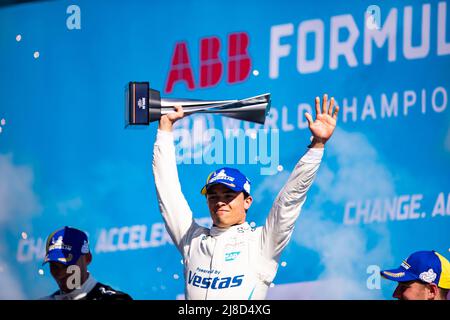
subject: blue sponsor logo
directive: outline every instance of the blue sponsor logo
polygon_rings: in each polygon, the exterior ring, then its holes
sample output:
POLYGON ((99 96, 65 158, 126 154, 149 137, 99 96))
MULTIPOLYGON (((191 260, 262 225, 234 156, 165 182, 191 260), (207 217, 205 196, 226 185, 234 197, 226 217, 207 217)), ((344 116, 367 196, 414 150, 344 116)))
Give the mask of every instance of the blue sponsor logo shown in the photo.
POLYGON ((188 279, 188 283, 196 287, 207 289, 211 288, 212 289, 223 289, 237 287, 241 286, 243 279, 244 275, 239 275, 232 277, 222 277, 224 278, 216 277, 213 278, 209 277, 202 277, 196 274, 189 271, 188 279))

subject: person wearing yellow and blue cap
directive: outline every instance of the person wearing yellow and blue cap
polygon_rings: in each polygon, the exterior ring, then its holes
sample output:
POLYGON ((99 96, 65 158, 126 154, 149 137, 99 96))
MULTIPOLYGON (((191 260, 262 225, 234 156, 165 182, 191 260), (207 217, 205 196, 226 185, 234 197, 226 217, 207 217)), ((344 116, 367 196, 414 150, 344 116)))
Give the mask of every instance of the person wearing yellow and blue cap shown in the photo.
POLYGON ((185 298, 198 300, 215 299, 232 299, 237 300, 264 299, 270 285, 276 274, 281 253, 291 238, 295 223, 306 199, 306 195, 315 177, 323 155, 325 143, 330 139, 336 126, 338 110, 333 98, 329 101, 326 94, 321 105, 319 96, 315 99, 316 120, 309 113, 305 114, 313 138, 305 153, 294 168, 287 182, 276 198, 264 225, 257 228, 251 227, 246 221, 246 214, 252 203, 251 181, 236 168, 224 167, 213 171, 208 177, 200 193, 205 196, 213 224, 211 228, 200 226, 193 218, 192 212, 182 192, 177 170, 174 141, 172 130, 174 122, 184 117, 184 112, 181 106, 175 107, 176 111, 162 116, 159 122, 158 131, 153 151, 153 171, 160 210, 168 232, 183 257, 185 284, 185 298))
POLYGON ((55 231, 49 235, 46 245, 46 253, 43 264, 49 263, 50 267, 50 273, 55 280, 59 288, 55 293, 41 299, 48 300, 133 300, 128 294, 115 290, 109 286, 96 281, 88 271, 88 266, 92 260, 92 255, 89 248, 88 238, 86 233, 73 227, 66 226, 55 231))
POLYGON ((447 300, 448 294, 450 290, 450 263, 445 257, 435 251, 418 251, 411 254, 407 259, 402 262, 401 266, 395 269, 384 270, 380 272, 384 278, 398 282, 398 284, 393 294, 393 297, 402 300, 447 300))

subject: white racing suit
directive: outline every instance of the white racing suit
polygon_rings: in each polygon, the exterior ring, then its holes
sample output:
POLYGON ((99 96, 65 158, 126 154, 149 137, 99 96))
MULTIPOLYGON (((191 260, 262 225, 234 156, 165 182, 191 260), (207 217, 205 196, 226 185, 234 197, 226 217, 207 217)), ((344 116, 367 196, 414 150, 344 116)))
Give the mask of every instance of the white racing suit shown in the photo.
POLYGON ((182 192, 177 171, 173 133, 158 130, 153 157, 153 170, 160 209, 168 232, 183 257, 186 299, 202 300, 207 299, 231 299, 236 300, 265 299, 268 289, 276 274, 281 253, 288 243, 292 234, 295 222, 305 201, 307 192, 312 183, 320 164, 324 149, 310 148, 300 160, 274 202, 269 214, 263 227, 252 228, 247 222, 224 229, 213 227, 209 229, 199 225, 194 221, 192 212, 182 192))

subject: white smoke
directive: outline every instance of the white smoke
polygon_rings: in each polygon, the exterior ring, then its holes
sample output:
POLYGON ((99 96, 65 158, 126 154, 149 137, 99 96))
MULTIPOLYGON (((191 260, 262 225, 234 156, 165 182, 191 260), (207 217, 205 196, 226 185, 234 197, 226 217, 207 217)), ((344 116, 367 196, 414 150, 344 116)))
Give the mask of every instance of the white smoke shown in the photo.
POLYGON ((79 197, 74 197, 76 198, 69 199, 65 201, 58 202, 56 205, 58 212, 63 215, 66 215, 73 211, 77 211, 81 209, 83 205, 83 200, 79 197))
POLYGON ((3 289, 0 289, 0 300, 21 300, 26 299, 26 295, 24 293, 21 287, 21 282, 17 278, 12 270, 8 266, 8 265, 0 260, 0 281, 3 289))
MULTIPOLYGON (((33 191, 33 172, 30 167, 23 165, 15 165, 11 154, 4 155, 0 154, 0 228, 1 234, 5 234, 6 229, 13 232, 26 229, 23 227, 30 224, 31 218, 41 212, 41 206, 37 197, 33 191)), ((26 296, 23 290, 22 285, 15 268, 9 264, 7 257, 15 256, 15 252, 11 252, 11 248, 5 247, 6 239, 2 236, 0 239, 0 299, 25 299, 26 296)))
POLYGON ((0 245, 0 300, 22 300, 26 298, 26 296, 22 288, 21 282, 18 279, 14 269, 9 266, 7 262, 4 261, 2 257, 6 254, 6 249, 1 243, 0 245))
POLYGON ((309 298, 326 299, 365 299, 382 298, 382 290, 369 290, 366 286, 366 281, 369 276, 366 272, 366 267, 373 263, 384 261, 391 257, 390 234, 385 224, 366 226, 364 230, 357 226, 346 226, 341 222, 336 222, 329 218, 344 216, 343 212, 339 212, 335 209, 330 212, 323 209, 325 203, 334 204, 337 209, 350 200, 361 198, 377 196, 391 196, 395 193, 393 180, 387 169, 380 164, 376 150, 370 143, 365 136, 359 133, 350 133, 338 129, 329 143, 315 185, 319 190, 312 202, 305 204, 306 212, 301 217, 293 236, 293 240, 303 246, 316 251, 319 255, 324 269, 318 278, 319 283, 326 284, 326 291, 318 285, 316 290, 309 292, 309 298), (376 236, 377 242, 368 249, 368 231, 376 236), (334 158, 337 162, 337 170, 333 170, 326 160, 334 158))
POLYGON ((252 196, 255 202, 258 203, 267 201, 267 196, 271 197, 274 193, 276 196, 288 179, 290 172, 286 171, 283 171, 274 176, 266 176, 262 182, 257 185, 256 190, 252 192, 252 196))
MULTIPOLYGON (((318 253, 323 270, 316 280, 306 282, 277 285, 269 290, 268 299, 383 299, 381 290, 368 290, 366 283, 370 275, 365 272, 369 265, 385 262, 391 259, 390 233, 385 224, 373 224, 364 228, 357 226, 347 226, 343 224, 343 213, 341 209, 347 201, 364 198, 392 196, 395 192, 393 180, 389 172, 380 162, 377 150, 373 147, 365 136, 359 133, 350 133, 338 128, 326 147, 325 154, 317 177, 313 186, 318 191, 313 197, 309 194, 291 240, 318 253), (375 244, 368 244, 368 233, 377 238, 375 244), (335 208, 325 211, 324 207, 335 208)), ((267 177, 257 188, 255 199, 263 199, 264 194, 277 194, 291 173, 284 171, 276 176, 267 177)))
POLYGON ((33 181, 33 173, 32 169, 26 166, 18 166, 13 163, 11 154, 3 155, 0 154, 0 226, 5 225, 11 222, 16 222, 22 218, 28 218, 36 214, 40 213, 41 207, 37 198, 32 189, 33 181))

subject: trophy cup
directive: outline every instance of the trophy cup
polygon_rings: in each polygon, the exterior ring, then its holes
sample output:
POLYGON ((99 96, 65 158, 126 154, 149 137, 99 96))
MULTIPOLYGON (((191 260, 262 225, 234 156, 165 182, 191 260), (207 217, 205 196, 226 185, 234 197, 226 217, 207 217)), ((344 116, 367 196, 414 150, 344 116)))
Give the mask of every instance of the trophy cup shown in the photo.
POLYGON ((212 113, 219 114, 236 119, 248 121, 263 124, 270 109, 270 93, 263 94, 257 96, 239 100, 201 100, 170 98, 161 98, 160 92, 149 87, 149 82, 129 82, 125 89, 125 107, 126 127, 130 126, 147 125, 152 122, 159 120, 163 115, 174 111, 174 106, 181 105, 185 115, 197 113, 212 113))

